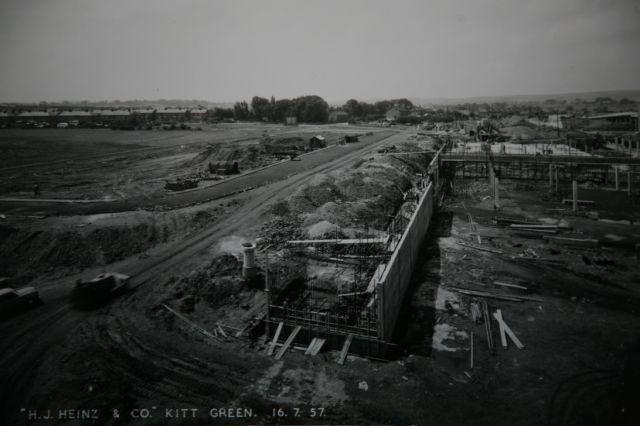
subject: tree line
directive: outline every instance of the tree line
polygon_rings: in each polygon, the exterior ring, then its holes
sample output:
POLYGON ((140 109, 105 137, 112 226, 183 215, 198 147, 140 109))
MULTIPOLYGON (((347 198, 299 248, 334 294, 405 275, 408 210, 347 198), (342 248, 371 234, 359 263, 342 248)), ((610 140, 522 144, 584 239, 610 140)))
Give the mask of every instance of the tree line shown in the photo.
POLYGON ((273 96, 269 99, 257 96, 253 97, 250 104, 245 101, 236 102, 232 108, 214 108, 212 112, 213 118, 220 119, 253 120, 275 122, 283 122, 288 117, 295 117, 299 122, 320 123, 327 122, 329 115, 329 105, 324 99, 316 95, 309 95, 290 99, 282 99, 276 100, 273 96))
MULTIPOLYGON (((217 107, 210 111, 211 118, 218 120, 230 119, 243 120, 252 120, 274 122, 283 122, 288 117, 295 117, 298 122, 323 123, 328 121, 330 110, 328 103, 318 95, 310 95, 289 99, 280 99, 276 100, 273 96, 269 99, 257 96, 253 97, 250 103, 243 101, 236 102, 232 108, 223 108, 217 107)), ((338 109, 347 113, 350 119, 374 119, 383 118, 388 110, 394 107, 410 111, 415 108, 412 102, 404 97, 399 99, 384 100, 373 103, 362 102, 355 99, 350 99, 338 109)))

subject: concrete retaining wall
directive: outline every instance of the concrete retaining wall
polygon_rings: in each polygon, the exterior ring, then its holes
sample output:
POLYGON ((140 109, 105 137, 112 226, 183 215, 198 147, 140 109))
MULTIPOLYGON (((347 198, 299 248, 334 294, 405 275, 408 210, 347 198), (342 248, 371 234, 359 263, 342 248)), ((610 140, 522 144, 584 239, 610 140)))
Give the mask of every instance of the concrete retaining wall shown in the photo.
POLYGON ((403 303, 406 291, 411 281, 411 277, 418 257, 419 251, 427 232, 441 185, 440 178, 440 156, 448 149, 450 144, 446 143, 434 157, 428 167, 430 182, 422 194, 418 204, 395 250, 386 266, 384 273, 378 282, 376 289, 377 298, 378 330, 378 339, 385 342, 390 342, 393 334, 400 311, 404 308, 403 303))
POLYGON ((378 304, 378 338, 384 341, 390 341, 400 312, 403 308, 403 300, 411 279, 414 267, 418 258, 418 254, 424 238, 427 232, 433 211, 435 189, 433 181, 423 193, 416 209, 400 241, 387 265, 386 269, 377 286, 378 304))

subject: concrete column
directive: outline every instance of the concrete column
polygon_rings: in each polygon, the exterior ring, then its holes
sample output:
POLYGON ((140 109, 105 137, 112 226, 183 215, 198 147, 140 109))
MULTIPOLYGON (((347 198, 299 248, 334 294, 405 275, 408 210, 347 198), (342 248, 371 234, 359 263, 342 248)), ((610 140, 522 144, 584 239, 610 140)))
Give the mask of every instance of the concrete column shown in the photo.
POLYGON ((555 166, 555 190, 556 194, 558 192, 559 180, 558 172, 558 168, 559 167, 555 166))
POLYGON ((577 212, 578 198, 578 191, 577 180, 573 180, 572 182, 573 192, 573 212, 577 212))
POLYGON ((495 177, 494 178, 495 187, 494 194, 494 209, 498 209, 499 207, 499 178, 495 177))
POLYGON ((617 167, 615 165, 614 168, 614 172, 615 186, 615 190, 618 191, 619 189, 619 172, 617 167))
POLYGON ((551 164, 549 164, 549 187, 551 188, 553 185, 553 165, 551 164))
POLYGON ((255 245, 248 243, 242 243, 243 251, 243 263, 242 274, 245 279, 252 279, 256 277, 257 273, 257 269, 255 261, 255 245))
POLYGON ((618 137, 615 137, 614 140, 616 148, 616 152, 619 152, 619 141, 618 137))

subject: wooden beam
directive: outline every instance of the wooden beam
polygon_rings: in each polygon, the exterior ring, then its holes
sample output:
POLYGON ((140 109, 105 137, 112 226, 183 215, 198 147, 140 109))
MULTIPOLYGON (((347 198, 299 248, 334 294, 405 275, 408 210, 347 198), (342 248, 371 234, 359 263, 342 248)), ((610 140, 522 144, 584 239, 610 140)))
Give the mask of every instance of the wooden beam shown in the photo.
POLYGON ((172 313, 180 319, 182 320, 195 330, 199 332, 201 334, 205 336, 214 340, 218 340, 215 336, 203 328, 197 325, 189 320, 185 317, 169 307, 165 304, 161 305, 170 312, 172 313))
POLYGON ((523 290, 527 290, 527 287, 522 286, 514 284, 497 281, 494 281, 494 285, 506 287, 515 288, 523 290))
POLYGON ((217 329, 224 338, 228 337, 227 335, 219 324, 217 324, 217 329))
POLYGON ((317 338, 314 337, 309 344, 305 352, 305 355, 307 355, 311 354, 317 341, 317 338))
POLYGON ((487 303, 483 301, 482 305, 483 317, 484 317, 485 329, 487 340, 488 348, 491 354, 494 355, 494 346, 490 320, 487 303))
POLYGON ((348 351, 353 339, 353 334, 349 334, 345 340, 345 341, 342 348, 338 362, 338 364, 344 364, 348 351))
POLYGON ((312 244, 333 244, 342 245, 365 244, 384 244, 389 240, 389 235, 384 237, 373 238, 353 239, 324 239, 302 240, 290 240, 286 242, 289 244, 297 245, 312 244))
MULTIPOLYGON (((498 322, 500 327, 501 333, 501 339, 503 334, 507 334, 514 343, 518 349, 523 349, 524 346, 515 334, 505 322, 502 316, 500 308, 492 315, 498 322)), ((503 341, 503 347, 507 347, 506 340, 506 335, 503 341)))
POLYGON ((283 322, 279 322, 276 332, 267 350, 267 355, 270 356, 272 355, 275 349, 278 339, 283 327, 283 322))
POLYGON ((301 326, 297 326, 292 332, 287 339, 283 345, 279 350, 275 356, 275 359, 278 360, 282 357, 293 341, 301 329, 301 326))
POLYGON ((318 354, 326 340, 321 338, 317 338, 315 347, 311 353, 312 356, 314 356, 318 354))
POLYGON ((474 249, 498 254, 502 254, 504 252, 501 250, 488 248, 486 247, 481 247, 457 241, 456 242, 457 244, 462 246, 465 247, 474 249))

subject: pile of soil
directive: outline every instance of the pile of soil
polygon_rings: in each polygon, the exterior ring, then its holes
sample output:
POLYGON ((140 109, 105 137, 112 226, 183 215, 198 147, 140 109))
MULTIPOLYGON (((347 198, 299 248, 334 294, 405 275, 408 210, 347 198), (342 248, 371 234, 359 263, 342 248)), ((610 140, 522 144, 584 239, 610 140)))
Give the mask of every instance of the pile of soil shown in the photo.
POLYGON ((232 146, 222 145, 211 145, 197 155, 193 158, 185 162, 184 166, 188 168, 202 167, 205 171, 209 163, 224 161, 231 161, 238 162, 241 170, 247 170, 264 166, 272 163, 278 159, 273 156, 260 144, 253 145, 232 146))
POLYGON ((197 303, 203 301, 214 308, 224 305, 229 297, 238 293, 245 287, 242 275, 242 263, 233 255, 225 254, 215 258, 207 267, 193 271, 188 275, 179 279, 172 279, 166 282, 161 287, 157 288, 156 302, 152 304, 154 310, 164 303, 171 301, 178 301, 180 310, 184 312, 193 312, 197 303))
POLYGON ((224 208, 218 206, 214 208, 188 213, 178 218, 174 212, 163 213, 159 218, 143 217, 129 221, 125 218, 110 221, 106 223, 93 223, 82 227, 66 225, 56 227, 42 226, 22 226, 0 225, 0 256, 3 260, 0 264, 0 276, 15 277, 26 274, 35 275, 53 268, 83 269, 97 265, 107 265, 145 251, 158 244, 166 243, 187 232, 207 226, 224 212, 224 208))

